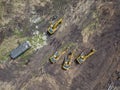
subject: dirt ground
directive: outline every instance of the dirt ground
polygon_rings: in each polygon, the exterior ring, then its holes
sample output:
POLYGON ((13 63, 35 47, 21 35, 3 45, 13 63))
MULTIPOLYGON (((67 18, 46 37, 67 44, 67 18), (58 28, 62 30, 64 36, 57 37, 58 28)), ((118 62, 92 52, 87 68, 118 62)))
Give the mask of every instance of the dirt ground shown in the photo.
MULTIPOLYGON (((120 72, 120 11, 119 13, 120 5, 120 1, 118 0, 77 0, 44 0, 47 1, 52 1, 52 7, 49 7, 49 3, 44 6, 45 7, 41 7, 38 5, 34 5, 39 15, 42 16, 43 14, 47 16, 47 15, 51 14, 50 11, 54 13, 52 15, 57 14, 59 18, 60 17, 63 16, 63 22, 61 26, 55 34, 51 35, 52 36, 47 35, 47 39, 48 45, 45 46, 36 52, 29 58, 30 62, 29 61, 28 65, 22 66, 19 63, 21 61, 20 59, 18 63, 17 62, 13 61, 9 61, 4 64, 2 69, 1 67, 0 70, 0 90, 109 90, 110 83, 114 83, 114 88, 110 90, 119 90, 120 90, 120 80, 116 74, 116 72, 120 72), (61 68, 64 57, 61 58, 57 63, 53 64, 52 65, 49 61, 49 57, 57 50, 61 48, 61 47, 70 43, 74 43, 78 48, 77 51, 76 56, 82 52, 84 50, 95 48, 97 52, 86 61, 82 64, 81 65, 73 61, 70 69, 66 71, 61 68), (58 7, 54 10, 52 8, 54 7, 58 7), (63 8, 62 6, 63 3, 63 8)), ((46 18, 44 22, 39 24, 34 24, 40 26, 39 27, 39 31, 42 32, 46 32, 47 29, 49 25, 46 18)), ((29 29, 34 28, 34 26, 30 26, 28 22, 27 24, 29 29)), ((21 27, 24 28, 24 24, 20 20, 21 27)), ((30 36, 31 31, 25 31, 25 35, 29 33, 30 36)), ((2 34, 0 32, 0 38, 4 37, 3 31, 2 34)), ((0 39, 1 43, 4 40, 0 39)), ((28 8, 30 7, 25 7, 28 8)))

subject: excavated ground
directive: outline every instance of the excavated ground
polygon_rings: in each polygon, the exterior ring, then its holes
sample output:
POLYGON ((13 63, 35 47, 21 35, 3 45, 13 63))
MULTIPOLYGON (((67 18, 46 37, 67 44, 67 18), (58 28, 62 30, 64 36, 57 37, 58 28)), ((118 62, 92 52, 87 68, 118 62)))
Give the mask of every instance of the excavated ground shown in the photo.
MULTIPOLYGON (((111 0, 105 1, 107 0, 101 1, 93 0, 93 3, 92 1, 80 0, 73 0, 72 4, 69 4, 72 6, 65 9, 66 13, 61 14, 65 16, 64 17, 63 23, 59 29, 54 35, 50 36, 48 36, 48 45, 45 46, 30 57, 30 63, 24 67, 13 61, 14 62, 9 62, 4 65, 4 66, 5 67, 0 69, 0 85, 1 85, 0 89, 3 90, 106 90, 109 86, 110 83, 107 82, 113 82, 117 79, 112 76, 115 71, 119 71, 120 73, 120 18, 120 11, 119 13, 120 5, 119 7, 120 3, 119 1, 111 0), (70 43, 74 43, 78 49, 76 53, 77 54, 76 56, 81 53, 81 51, 89 49, 94 48, 96 49, 96 53, 87 60, 87 61, 80 65, 73 61, 73 62, 70 69, 71 70, 65 71, 61 69, 63 60, 65 60, 63 56, 57 63, 53 64, 52 65, 49 61, 49 57, 59 48, 70 43), (95 26, 95 28, 89 36, 88 34, 89 32, 82 34, 86 27, 92 22, 94 22, 94 19, 92 17, 92 11, 97 10, 99 14, 99 21, 98 26, 95 26), (85 9, 81 11, 80 9, 84 7, 85 9), (85 37, 88 35, 87 40, 85 37)), ((39 26, 41 32, 45 32, 43 31, 47 29, 48 24, 45 20, 44 24, 39 26)), ((119 83, 116 90, 120 89, 119 83)), ((40 11, 40 9, 38 9, 38 14, 40 11)))

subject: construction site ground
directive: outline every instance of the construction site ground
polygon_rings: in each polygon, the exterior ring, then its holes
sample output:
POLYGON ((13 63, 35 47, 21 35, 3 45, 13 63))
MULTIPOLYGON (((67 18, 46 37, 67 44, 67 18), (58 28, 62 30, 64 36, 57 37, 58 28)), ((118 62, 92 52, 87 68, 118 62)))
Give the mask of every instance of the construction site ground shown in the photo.
MULTIPOLYGON (((25 59, 16 60, 18 61, 12 60, 8 60, 5 64, 1 64, 0 73, 0 90, 108 90, 109 85, 113 82, 118 81, 114 75, 116 71, 120 72, 120 11, 119 13, 120 5, 120 0, 92 0, 94 1, 86 0, 66 0, 66 2, 63 0, 56 0, 61 4, 54 10, 48 5, 52 1, 55 2, 55 0, 47 0, 44 1, 50 1, 50 2, 42 8, 36 5, 36 8, 38 8, 37 13, 41 16, 41 12, 43 12, 45 17, 48 17, 42 23, 38 24, 34 24, 33 26, 27 26, 31 29, 36 25, 38 25, 39 29, 41 33, 45 32, 47 37, 47 45, 46 45, 39 49, 35 52, 28 58, 30 62, 26 65, 22 65, 19 63, 25 59), (77 47, 75 58, 84 50, 89 50, 93 48, 96 49, 95 54, 88 58, 83 64, 79 64, 73 61, 70 69, 66 71, 61 68, 64 58, 64 56, 60 58, 60 60, 56 63, 52 65, 49 61, 49 57, 57 50, 64 46, 70 44, 74 44, 75 48, 77 47), (58 17, 63 17, 63 22, 57 31, 52 35, 47 35, 47 29, 49 25, 48 20, 50 16, 58 14, 58 17), (53 11, 48 11, 48 8, 53 11), (53 14, 50 13, 53 12, 53 14)), ((120 90, 120 81, 118 80, 119 83, 115 86, 116 90, 120 90)), ((30 32, 32 31, 28 31, 24 33, 31 37, 30 32)), ((1 43, 2 43, 4 39, 0 39, 1 43)), ((26 8, 30 8, 27 5, 26 8)), ((55 7, 56 3, 53 7, 55 7)), ((27 18, 26 21, 27 23, 27 18)))

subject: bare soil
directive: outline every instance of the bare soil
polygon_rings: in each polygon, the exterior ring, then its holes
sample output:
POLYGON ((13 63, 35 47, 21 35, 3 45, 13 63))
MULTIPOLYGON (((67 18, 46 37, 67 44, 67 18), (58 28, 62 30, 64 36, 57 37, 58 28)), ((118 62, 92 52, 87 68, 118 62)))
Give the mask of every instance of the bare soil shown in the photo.
MULTIPOLYGON (((23 66, 17 62, 13 61, 6 62, 3 66, 5 68, 0 68, 0 79, 1 85, 0 89, 2 90, 108 90, 108 88, 111 82, 115 83, 116 82, 120 82, 117 77, 118 76, 114 77, 114 73, 117 72, 115 71, 120 72, 120 11, 119 13, 120 6, 120 2, 116 0, 101 0, 99 1, 95 0, 91 1, 83 0, 72 0, 70 3, 69 0, 66 0, 64 7, 65 11, 62 15, 60 13, 61 9, 56 12, 54 12, 61 16, 63 15, 64 17, 63 23, 57 32, 53 35, 47 37, 48 39, 48 45, 45 46, 36 52, 29 58, 30 62, 29 61, 28 65, 23 66), (61 67, 64 59, 64 55, 56 64, 51 64, 49 61, 49 57, 58 49, 63 46, 70 43, 74 43, 78 49, 76 55, 77 56, 84 50, 95 48, 97 52, 86 61, 82 64, 80 65, 74 61, 72 63, 71 67, 68 71, 64 71, 61 67), (94 32, 90 34, 89 35, 87 41, 88 42, 84 42, 84 37, 81 32, 86 28, 84 27, 88 27, 90 23, 94 22, 94 18, 92 18, 92 13, 94 12, 97 11, 98 15, 98 26, 91 31, 91 27, 87 32, 89 33, 90 32, 94 32), (9 89, 7 89, 5 82, 9 85, 9 89)), ((46 32, 47 28, 49 24, 46 19, 43 23, 39 24, 39 31, 42 32, 46 32)), ((39 12, 44 12, 45 16, 46 15, 50 14, 48 13, 40 10, 47 10, 47 7, 49 7, 49 4, 46 5, 48 6, 44 7, 35 6, 38 14, 42 14, 39 12)), ((115 84, 116 90, 119 90, 120 86, 118 83, 116 86, 115 84)), ((65 0, 60 0, 62 1, 56 4, 60 4, 65 0)), ((2 38, 3 37, 1 33, 0 34, 0 38, 2 38)), ((54 5, 56 3, 55 2, 52 4, 54 5)), ((27 31, 25 33, 29 32, 31 31, 27 31)), ((58 0, 53 0, 53 1, 57 1, 58 0)), ((85 36, 87 35, 89 34, 85 34, 85 36)), ((50 7, 49 10, 51 10, 50 7)), ((30 26, 33 27, 35 26, 30 26)))

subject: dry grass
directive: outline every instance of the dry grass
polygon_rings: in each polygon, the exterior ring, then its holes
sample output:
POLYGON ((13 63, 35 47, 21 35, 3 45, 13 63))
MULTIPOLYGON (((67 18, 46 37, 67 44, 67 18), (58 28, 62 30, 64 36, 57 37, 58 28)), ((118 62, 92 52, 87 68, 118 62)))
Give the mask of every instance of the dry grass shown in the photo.
POLYGON ((5 82, 0 82, 0 90, 15 90, 15 88, 11 83, 5 82))
POLYGON ((99 25, 99 18, 97 17, 99 17, 97 13, 98 12, 93 12, 92 16, 93 20, 94 21, 89 22, 91 23, 89 24, 83 29, 81 33, 83 37, 83 42, 86 43, 88 42, 89 37, 95 33, 97 28, 99 25))

